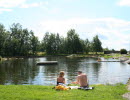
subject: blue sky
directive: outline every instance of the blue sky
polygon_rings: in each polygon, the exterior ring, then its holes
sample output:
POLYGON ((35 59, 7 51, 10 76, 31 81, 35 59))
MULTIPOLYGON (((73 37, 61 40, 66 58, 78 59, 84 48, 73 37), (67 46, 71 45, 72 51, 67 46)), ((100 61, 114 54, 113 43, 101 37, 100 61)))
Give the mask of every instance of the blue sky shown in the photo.
POLYGON ((66 33, 69 29, 74 28, 81 38, 84 39, 89 38, 87 39, 92 40, 92 36, 99 35, 100 40, 102 41, 102 45, 104 48, 107 47, 111 49, 120 50, 118 49, 124 48, 128 50, 130 49, 130 0, 0 0, 0 23, 4 24, 7 30, 14 23, 19 23, 24 27, 22 28, 27 28, 34 31, 36 36, 38 36, 40 40, 42 39, 45 33, 45 32, 50 31, 48 32, 58 33, 63 36, 66 36, 66 33))

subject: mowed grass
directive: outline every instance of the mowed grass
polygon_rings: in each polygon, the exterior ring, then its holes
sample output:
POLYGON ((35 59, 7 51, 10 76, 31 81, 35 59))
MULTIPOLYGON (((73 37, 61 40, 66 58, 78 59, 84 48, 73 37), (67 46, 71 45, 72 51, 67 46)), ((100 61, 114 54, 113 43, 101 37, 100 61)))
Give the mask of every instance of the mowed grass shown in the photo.
POLYGON ((57 91, 54 89, 52 89, 52 86, 45 86, 27 85, 0 85, 0 100, 124 100, 126 99, 122 98, 122 94, 128 92, 126 88, 126 85, 120 84, 119 84, 115 86, 107 85, 94 85, 95 89, 91 90, 75 90, 61 91, 57 91))

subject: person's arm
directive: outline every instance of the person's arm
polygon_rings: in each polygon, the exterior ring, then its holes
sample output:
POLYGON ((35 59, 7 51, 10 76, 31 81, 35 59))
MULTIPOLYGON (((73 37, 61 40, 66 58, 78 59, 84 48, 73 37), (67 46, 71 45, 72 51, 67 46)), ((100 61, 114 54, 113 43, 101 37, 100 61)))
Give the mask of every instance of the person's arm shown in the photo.
POLYGON ((65 85, 65 78, 63 78, 63 82, 65 85))
POLYGON ((76 79, 77 84, 79 84, 79 75, 76 79))
POLYGON ((76 81, 74 82, 70 82, 73 84, 78 84, 78 82, 76 81))
POLYGON ((58 79, 57 77, 57 81, 58 83, 58 79))
POLYGON ((79 78, 77 77, 75 82, 70 82, 73 84, 79 84, 79 78))

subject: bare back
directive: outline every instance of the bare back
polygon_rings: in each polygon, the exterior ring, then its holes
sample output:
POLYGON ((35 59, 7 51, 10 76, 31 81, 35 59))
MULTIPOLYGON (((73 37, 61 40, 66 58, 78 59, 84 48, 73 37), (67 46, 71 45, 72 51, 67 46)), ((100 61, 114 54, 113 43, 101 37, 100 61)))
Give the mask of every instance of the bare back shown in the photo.
POLYGON ((86 86, 88 85, 87 80, 87 75, 86 74, 82 74, 77 76, 77 81, 81 87, 86 86))
POLYGON ((61 77, 58 77, 57 80, 57 82, 62 83, 66 84, 65 83, 65 78, 61 77))

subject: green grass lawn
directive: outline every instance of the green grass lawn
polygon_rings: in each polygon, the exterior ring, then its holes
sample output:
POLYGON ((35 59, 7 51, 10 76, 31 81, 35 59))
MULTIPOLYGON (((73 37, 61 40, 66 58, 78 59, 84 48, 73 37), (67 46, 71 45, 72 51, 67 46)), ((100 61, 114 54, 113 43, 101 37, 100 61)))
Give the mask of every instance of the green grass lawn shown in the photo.
POLYGON ((124 56, 120 54, 105 54, 100 56, 103 57, 107 59, 110 58, 118 58, 124 56))
POLYGON ((75 90, 61 91, 57 91, 54 89, 52 89, 52 86, 45 86, 27 85, 0 85, 0 100, 126 100, 122 98, 122 94, 128 92, 126 88, 126 85, 120 84, 114 86, 108 85, 94 85, 95 89, 91 90, 75 90))

